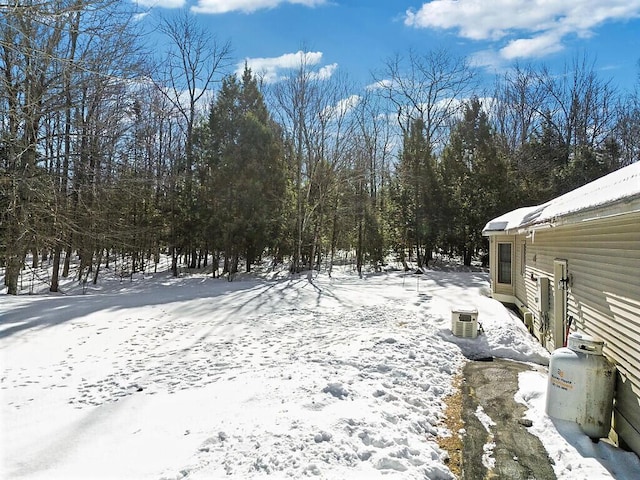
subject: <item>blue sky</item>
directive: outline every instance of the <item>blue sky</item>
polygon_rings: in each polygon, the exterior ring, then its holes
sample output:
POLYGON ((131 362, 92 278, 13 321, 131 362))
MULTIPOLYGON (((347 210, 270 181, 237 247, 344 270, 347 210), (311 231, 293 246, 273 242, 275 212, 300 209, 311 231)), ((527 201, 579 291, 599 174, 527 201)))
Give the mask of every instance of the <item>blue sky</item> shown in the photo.
POLYGON ((326 76, 344 72, 355 83, 364 86, 372 82, 371 72, 381 70, 385 59, 412 48, 418 51, 444 47, 454 54, 465 56, 487 74, 487 83, 493 73, 502 72, 515 63, 542 62, 559 71, 576 57, 586 54, 595 64, 603 78, 609 79, 622 90, 631 90, 638 80, 640 53, 640 0, 433 0, 428 2, 404 0, 134 0, 151 14, 142 21, 151 22, 159 15, 170 15, 177 9, 189 9, 197 20, 213 32, 220 41, 231 41, 236 64, 241 66, 246 60, 256 73, 262 71, 268 81, 277 81, 299 57, 296 53, 303 49, 314 54, 310 59, 316 69, 326 76))

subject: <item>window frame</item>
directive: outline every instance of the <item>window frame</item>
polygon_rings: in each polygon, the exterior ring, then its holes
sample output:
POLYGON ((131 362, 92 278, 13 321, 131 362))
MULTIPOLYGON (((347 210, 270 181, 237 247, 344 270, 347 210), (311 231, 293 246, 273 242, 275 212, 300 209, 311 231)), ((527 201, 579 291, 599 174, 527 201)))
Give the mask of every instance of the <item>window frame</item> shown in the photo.
POLYGON ((501 285, 513 285, 513 241, 498 241, 496 249, 497 253, 496 257, 496 266, 497 270, 496 275, 496 282, 501 285), (502 259, 502 254, 501 247, 508 246, 509 250, 509 255, 508 262, 502 259), (508 266, 508 279, 503 278, 506 273, 504 269, 508 266))

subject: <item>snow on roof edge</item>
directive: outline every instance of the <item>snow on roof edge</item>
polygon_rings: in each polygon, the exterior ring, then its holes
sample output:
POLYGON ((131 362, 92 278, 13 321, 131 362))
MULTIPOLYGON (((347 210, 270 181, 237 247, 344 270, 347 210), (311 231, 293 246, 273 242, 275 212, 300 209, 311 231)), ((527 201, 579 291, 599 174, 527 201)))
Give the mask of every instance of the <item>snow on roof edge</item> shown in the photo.
POLYGON ((488 222, 483 229, 483 233, 488 232, 495 232, 504 231, 519 227, 531 213, 535 212, 540 207, 534 206, 530 207, 523 207, 504 214, 488 222))
POLYGON ((558 218, 567 216, 588 210, 602 207, 636 197, 640 197, 640 161, 622 168, 538 206, 520 208, 507 213, 488 222, 482 231, 486 236, 492 232, 506 231, 549 222, 558 218))

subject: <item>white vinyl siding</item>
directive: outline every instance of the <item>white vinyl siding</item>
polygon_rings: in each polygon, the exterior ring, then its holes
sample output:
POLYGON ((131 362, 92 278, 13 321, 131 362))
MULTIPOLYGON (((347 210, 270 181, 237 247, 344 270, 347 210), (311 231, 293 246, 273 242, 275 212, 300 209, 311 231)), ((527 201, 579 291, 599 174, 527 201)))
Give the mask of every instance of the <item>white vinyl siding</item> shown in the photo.
POLYGON ((517 275, 515 275, 515 296, 520 299, 526 299, 526 287, 527 279, 526 275, 527 269, 527 251, 524 236, 519 236, 515 243, 516 247, 515 258, 515 265, 518 265, 519 270, 517 275))
MULTIPOLYGON (((604 219, 595 219, 576 224, 539 230, 527 240, 527 268, 525 274, 525 297, 520 300, 532 307, 536 287, 534 279, 540 276, 553 277, 553 265, 555 258, 567 259, 569 282, 567 315, 573 317, 573 328, 606 341, 605 354, 616 363, 619 373, 616 400, 616 430, 635 451, 640 452, 640 212, 604 219)), ((545 344, 553 343, 552 339, 546 338, 545 344)))

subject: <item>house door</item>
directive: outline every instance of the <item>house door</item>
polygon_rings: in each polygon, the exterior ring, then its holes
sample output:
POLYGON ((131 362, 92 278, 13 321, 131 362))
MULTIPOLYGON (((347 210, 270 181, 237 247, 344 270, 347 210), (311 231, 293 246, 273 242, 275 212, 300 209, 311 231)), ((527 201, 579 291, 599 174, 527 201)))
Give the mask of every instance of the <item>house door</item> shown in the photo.
POLYGON ((553 291, 554 305, 553 312, 554 318, 553 333, 554 337, 553 342, 555 348, 559 348, 564 346, 567 321, 567 307, 568 269, 566 260, 556 259, 554 262, 554 278, 553 291))

